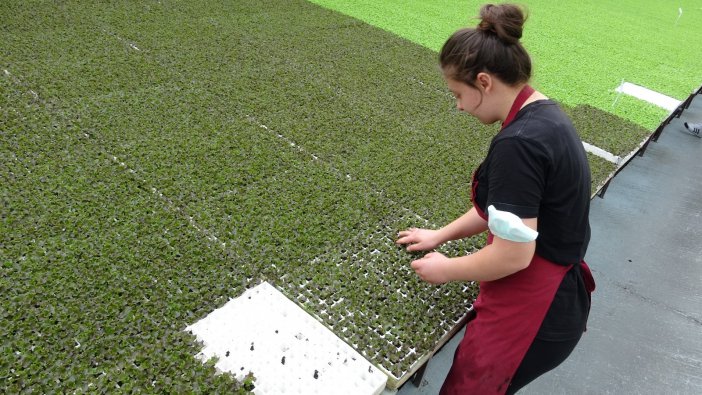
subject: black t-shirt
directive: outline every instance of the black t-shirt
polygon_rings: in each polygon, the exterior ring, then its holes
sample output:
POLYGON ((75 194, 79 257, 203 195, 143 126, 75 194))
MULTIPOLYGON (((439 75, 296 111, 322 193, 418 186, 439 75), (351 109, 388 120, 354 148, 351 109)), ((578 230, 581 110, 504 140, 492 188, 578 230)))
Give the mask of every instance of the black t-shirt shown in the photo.
MULTIPOLYGON (((508 211, 522 218, 538 218, 538 236, 536 240, 536 254, 557 264, 577 266, 584 257, 590 239, 589 212, 591 188, 590 171, 586 154, 581 141, 570 120, 556 104, 549 100, 540 100, 523 107, 512 122, 493 138, 486 158, 477 171, 476 203, 484 212, 492 204, 499 210, 508 211)), ((537 337, 544 340, 564 340, 574 338, 582 333, 589 309, 589 300, 578 267, 568 272, 558 290, 537 337)))

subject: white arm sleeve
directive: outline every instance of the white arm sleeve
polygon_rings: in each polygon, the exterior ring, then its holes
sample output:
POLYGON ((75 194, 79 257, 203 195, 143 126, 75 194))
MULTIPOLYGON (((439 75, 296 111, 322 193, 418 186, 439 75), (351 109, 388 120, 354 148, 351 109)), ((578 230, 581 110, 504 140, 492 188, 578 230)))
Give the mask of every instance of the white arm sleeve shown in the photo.
POLYGON ((526 226, 518 216, 509 212, 497 210, 492 204, 488 208, 488 227, 493 234, 503 239, 518 242, 530 242, 536 240, 538 232, 526 226))

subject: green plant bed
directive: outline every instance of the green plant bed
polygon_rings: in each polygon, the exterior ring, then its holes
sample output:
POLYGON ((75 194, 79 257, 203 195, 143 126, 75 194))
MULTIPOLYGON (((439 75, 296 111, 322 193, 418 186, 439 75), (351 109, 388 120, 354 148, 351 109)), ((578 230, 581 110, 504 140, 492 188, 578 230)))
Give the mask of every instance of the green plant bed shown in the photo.
MULTIPOLYGON (((580 105, 573 108, 563 106, 564 110, 571 118, 583 140, 622 158, 627 156, 652 134, 650 131, 639 125, 627 120, 598 109, 588 105, 580 105)), ((596 173, 594 179, 601 180, 596 173)))
POLYGON ((614 173, 617 169, 617 166, 611 162, 596 156, 588 153, 588 159, 591 171, 592 183, 591 191, 594 195, 614 173))
MULTIPOLYGON (((9 1, 0 5, 0 17, 7 34, 0 43, 2 52, 0 142, 2 192, 2 277, 4 337, 0 366, 16 375, 4 382, 3 392, 60 388, 66 392, 130 390, 177 393, 186 388, 195 392, 240 391, 241 385, 196 361, 197 344, 181 330, 250 286, 266 279, 280 288, 374 362, 396 377, 406 374, 413 363, 433 349, 469 309, 477 290, 474 284, 453 284, 437 287, 420 282, 408 265, 416 256, 393 244, 398 231, 411 226, 439 227, 469 209, 470 175, 484 156, 497 126, 484 126, 457 111, 438 70, 435 52, 353 19, 303 1, 257 2, 41 2, 9 1)), ((598 111, 577 107, 570 110, 585 140, 600 141, 615 152, 625 151, 629 141, 640 143, 641 130, 598 111), (600 132, 624 129, 621 143, 598 138, 600 132), (593 118, 615 125, 601 129, 593 118)), ((449 255, 471 253, 485 242, 477 238, 446 245, 441 251, 449 255)), ((594 186, 605 180, 614 169, 610 163, 591 156, 594 186)))
MULTIPOLYGON (((614 105, 617 95, 615 88, 624 80, 682 100, 686 99, 692 90, 699 86, 702 76, 695 53, 702 47, 702 27, 698 22, 702 14, 699 4, 692 0, 683 0, 674 4, 652 0, 611 2, 606 0, 560 3, 556 7, 548 0, 528 0, 519 3, 528 7, 529 15, 522 41, 534 59, 534 85, 558 101, 573 107, 588 105, 632 122, 652 131, 668 115, 665 111, 633 98, 624 98, 614 105)), ((311 0, 312 2, 338 11, 392 32, 411 41, 436 51, 455 30, 468 26, 475 26, 479 8, 485 2, 454 0, 411 2, 396 0, 371 1, 311 0)))
MULTIPOLYGON (((364 177, 347 177, 349 167, 336 166, 334 155, 319 161, 251 121, 242 107, 230 106, 231 93, 242 91, 230 80, 229 90, 207 89, 211 79, 227 81, 225 75, 206 75, 192 81, 187 73, 174 75, 162 83, 110 86, 102 76, 128 62, 133 71, 143 75, 160 75, 151 62, 167 58, 165 54, 153 54, 153 59, 137 58, 120 42, 107 43, 94 39, 89 25, 79 29, 67 22, 66 30, 83 35, 79 40, 92 48, 105 47, 99 55, 113 63, 93 71, 97 85, 81 83, 81 69, 64 70, 72 64, 55 60, 54 70, 21 58, 7 67, 13 72, 4 81, 44 107, 59 134, 89 147, 79 157, 63 156, 72 166, 110 171, 97 173, 107 190, 128 179, 125 194, 135 190, 163 206, 206 245, 215 250, 223 271, 232 272, 231 276, 213 270, 211 281, 229 277, 235 286, 220 284, 235 295, 242 286, 268 278, 280 286, 303 283, 311 272, 316 288, 309 297, 338 307, 324 322, 333 327, 340 313, 359 317, 350 321, 345 337, 359 349, 370 359, 397 375, 407 370, 414 357, 432 349, 439 333, 432 323, 437 316, 460 317, 470 305, 472 293, 456 292, 466 285, 447 286, 452 292, 420 283, 407 267, 412 256, 400 252, 391 239, 399 228, 416 224, 416 216, 383 192, 369 187, 364 177), (403 285, 402 300, 394 296, 368 304, 351 302, 359 290, 382 299, 391 284, 403 285), (370 275, 342 291, 334 287, 361 272, 361 261, 373 266, 370 275), (382 344, 399 344, 404 350, 382 355, 375 348, 382 344), (408 335, 399 329, 421 317, 422 325, 408 335), (346 265, 327 272, 328 265, 341 261, 346 265), (423 314, 430 308, 435 309, 431 320, 423 314), (380 315, 388 317, 378 326, 380 315), (386 335, 391 322, 393 335, 386 335), (395 218, 402 215, 406 219, 400 223, 395 218)), ((120 246, 121 239, 97 227, 91 231, 103 234, 110 249, 120 249, 121 255, 110 254, 104 263, 98 260, 92 267, 110 266, 110 259, 145 260, 146 269, 164 271, 150 261, 176 259, 157 248, 142 251, 120 246)), ((115 197, 104 210, 133 210, 133 215, 113 224, 108 221, 103 226, 138 230, 135 220, 140 214, 137 197, 127 201, 115 197)), ((136 325, 148 339, 158 332, 159 320, 152 326, 140 325, 141 315, 126 315, 107 309, 123 332, 136 325)), ((222 298, 205 294, 200 307, 175 302, 167 309, 184 321, 194 318, 193 312, 222 302, 222 298)), ((179 228, 159 222, 142 224, 148 229, 164 230, 164 243, 180 245, 179 228)), ((35 146, 13 145, 9 152, 46 152, 59 156, 58 147, 38 141, 35 146)), ((103 216, 96 208, 79 206, 75 209, 94 221, 103 216)), ((63 179, 57 183, 69 185, 79 194, 93 185, 63 179)), ((127 246, 143 244, 142 231, 123 239, 127 246)), ((94 249, 74 259, 82 264, 105 246, 94 243, 94 249)), ((44 131, 40 125, 21 117, 17 127, 44 131)), ((68 370, 92 372, 78 362, 65 361, 68 370)), ((93 383, 99 388, 125 384, 125 379, 114 381, 93 383)), ((59 195, 58 202, 70 206, 71 195, 59 195)), ((37 370, 30 366, 26 375, 42 380, 37 370)), ((454 319, 437 321, 445 332, 454 319)), ((72 223, 67 228, 78 234, 86 231, 72 223)), ((129 385, 148 389, 148 385, 138 380, 129 385)), ((132 350, 135 357, 145 358, 140 347, 132 350)), ((187 281, 192 273, 183 269, 181 281, 187 281)), ((250 91, 250 101, 258 100, 260 92, 250 91)), ((119 370, 120 377, 127 378, 135 372, 119 370)), ((115 295, 127 304, 131 300, 120 292, 115 295)), ((57 265, 55 270, 72 270, 70 265, 57 265)), ((100 188, 84 196, 100 193, 113 198, 100 188)), ((9 129, 8 136, 22 135, 19 130, 9 129)), ((102 298, 93 299, 96 308, 102 308, 102 298)), ((55 135, 38 133, 38 137, 52 139, 55 135)), ((164 379, 182 384, 168 373, 164 379)), ((70 344, 66 333, 56 337, 70 344)), ((300 290, 289 289, 292 299, 300 290)), ((8 99, 9 109, 19 105, 8 99)), ((88 385, 94 381, 76 376, 88 385)), ((129 277, 121 285, 128 289, 129 277)), ((106 204, 101 201, 94 202, 100 208, 106 204)), ((44 51, 61 51, 47 46, 44 51)), ((34 385, 32 380, 17 385, 34 385)), ((77 247, 91 250, 93 245, 77 247)), ((124 271, 137 272, 132 266, 124 271)), ((50 237, 40 232, 36 237, 50 237)), ((81 52, 76 57, 91 55, 81 52)))
POLYGON ((193 337, 183 332, 185 321, 195 321, 245 288, 246 280, 233 270, 237 262, 203 238, 186 220, 164 206, 162 200, 145 188, 70 125, 73 120, 52 114, 44 105, 33 103, 33 95, 19 90, 0 77, 0 127, 2 166, 0 241, 0 289, 2 293, 0 367, 5 373, 0 388, 3 393, 53 392, 59 389, 76 393, 148 391, 170 393, 197 391, 208 392, 246 392, 228 376, 216 375, 212 364, 204 365, 192 357, 198 350, 193 337))

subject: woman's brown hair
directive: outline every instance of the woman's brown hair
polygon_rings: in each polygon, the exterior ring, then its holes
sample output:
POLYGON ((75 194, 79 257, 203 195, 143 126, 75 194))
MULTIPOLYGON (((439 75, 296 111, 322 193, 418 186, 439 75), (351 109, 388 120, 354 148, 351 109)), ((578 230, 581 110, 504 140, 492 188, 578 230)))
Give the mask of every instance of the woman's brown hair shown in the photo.
POLYGON ((486 4, 480 8, 480 23, 474 28, 465 28, 454 33, 442 47, 439 57, 441 67, 446 77, 462 82, 474 87, 477 74, 481 72, 487 72, 496 76, 505 83, 512 86, 528 82, 531 76, 531 61, 529 55, 519 41, 522 36, 523 25, 526 20, 526 13, 520 6, 509 4, 502 4, 498 5, 486 4))

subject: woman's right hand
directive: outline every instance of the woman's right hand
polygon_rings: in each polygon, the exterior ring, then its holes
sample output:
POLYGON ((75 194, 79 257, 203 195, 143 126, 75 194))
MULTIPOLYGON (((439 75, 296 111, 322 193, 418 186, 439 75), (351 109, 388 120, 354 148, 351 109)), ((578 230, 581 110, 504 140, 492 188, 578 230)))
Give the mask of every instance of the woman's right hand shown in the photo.
POLYGON ((422 251, 435 249, 437 247, 442 243, 437 230, 415 228, 411 228, 403 231, 400 231, 398 235, 400 237, 396 240, 396 244, 407 244, 407 251, 422 251))

